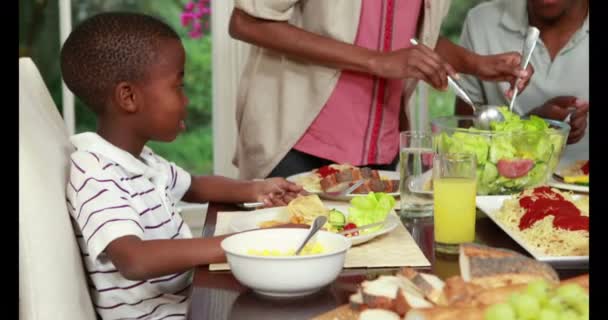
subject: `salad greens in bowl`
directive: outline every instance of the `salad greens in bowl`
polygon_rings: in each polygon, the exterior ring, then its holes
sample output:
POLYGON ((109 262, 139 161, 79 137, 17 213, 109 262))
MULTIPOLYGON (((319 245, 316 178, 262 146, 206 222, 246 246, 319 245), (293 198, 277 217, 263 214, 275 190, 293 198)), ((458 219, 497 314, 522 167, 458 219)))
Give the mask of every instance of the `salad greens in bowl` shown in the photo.
POLYGON ((546 183, 549 178, 556 168, 565 147, 570 128, 567 123, 558 121, 544 119, 533 115, 527 118, 523 118, 509 111, 507 107, 498 108, 505 118, 505 122, 492 122, 489 130, 480 130, 473 126, 474 116, 456 116, 438 117, 432 121, 432 127, 434 148, 437 153, 474 153, 477 158, 477 195, 497 195, 518 193, 525 189, 546 183))

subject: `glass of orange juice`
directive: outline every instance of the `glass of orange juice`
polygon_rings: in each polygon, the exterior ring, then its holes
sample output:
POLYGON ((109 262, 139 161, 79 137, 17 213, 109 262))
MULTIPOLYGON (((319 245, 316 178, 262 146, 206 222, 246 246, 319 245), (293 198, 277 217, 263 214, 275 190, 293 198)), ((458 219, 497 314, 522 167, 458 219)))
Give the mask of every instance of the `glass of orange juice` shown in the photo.
POLYGON ((466 153, 435 154, 433 169, 434 209, 434 225, 435 251, 457 255, 461 243, 473 242, 475 235, 476 197, 476 158, 474 154, 466 153))

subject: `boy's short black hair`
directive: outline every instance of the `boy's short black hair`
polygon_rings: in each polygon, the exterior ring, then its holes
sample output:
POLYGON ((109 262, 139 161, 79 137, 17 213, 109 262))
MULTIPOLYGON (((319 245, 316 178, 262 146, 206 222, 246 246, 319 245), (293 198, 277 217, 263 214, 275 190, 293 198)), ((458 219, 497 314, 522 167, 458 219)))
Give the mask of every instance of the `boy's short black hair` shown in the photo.
POLYGON ((163 22, 150 16, 135 13, 114 12, 98 14, 86 20, 76 27, 66 40, 62 48, 60 56, 61 64, 61 72, 66 85, 96 113, 101 114, 106 103, 116 85, 122 81, 136 81, 144 79, 147 67, 156 60, 160 42, 164 38, 180 39, 178 34, 169 26, 163 22))

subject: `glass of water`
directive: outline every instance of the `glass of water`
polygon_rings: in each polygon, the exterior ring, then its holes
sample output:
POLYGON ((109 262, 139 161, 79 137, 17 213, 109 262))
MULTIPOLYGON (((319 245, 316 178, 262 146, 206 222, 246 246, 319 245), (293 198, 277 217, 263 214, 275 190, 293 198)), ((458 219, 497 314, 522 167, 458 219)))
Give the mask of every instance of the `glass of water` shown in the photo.
POLYGON ((433 201, 432 172, 434 153, 432 143, 432 133, 428 131, 406 131, 400 133, 400 212, 402 217, 407 218, 427 217, 433 215, 433 201))

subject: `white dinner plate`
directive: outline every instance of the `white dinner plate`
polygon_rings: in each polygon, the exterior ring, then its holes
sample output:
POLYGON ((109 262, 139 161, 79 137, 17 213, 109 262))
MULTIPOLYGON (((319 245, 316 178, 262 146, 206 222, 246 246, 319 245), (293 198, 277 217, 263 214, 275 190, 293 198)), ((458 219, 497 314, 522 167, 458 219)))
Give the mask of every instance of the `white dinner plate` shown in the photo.
POLYGON ((548 180, 548 185, 549 185, 558 189, 566 190, 585 193, 589 193, 589 186, 585 186, 581 185, 567 183, 560 181, 553 176, 548 180))
MULTIPOLYGON (((230 232, 238 232, 260 228, 260 224, 263 222, 272 220, 287 223, 289 222, 289 214, 286 206, 282 207, 275 207, 257 210, 245 214, 237 219, 233 219, 229 225, 230 232)), ((357 236, 349 237, 351 241, 352 245, 358 245, 369 241, 377 237, 390 232, 396 228, 401 221, 394 212, 391 211, 387 217, 386 222, 382 228, 376 231, 369 233, 361 233, 357 236)), ((336 209, 348 216, 348 205, 326 205, 330 209, 336 209)))
POLYGON ((575 162, 571 161, 567 162, 564 161, 559 163, 554 173, 549 180, 548 183, 551 186, 559 189, 585 193, 589 193, 589 186, 585 186, 574 184, 569 183, 565 183, 559 174, 562 170, 573 164, 575 162))
MULTIPOLYGON (((497 214, 505 200, 511 196, 477 196, 476 201, 477 207, 481 210, 505 232, 536 259, 540 261, 548 263, 554 267, 567 268, 573 268, 588 267, 589 256, 551 256, 534 247, 527 243, 525 239, 517 232, 511 230, 498 219, 497 214)), ((581 197, 575 195, 574 198, 581 197)))

